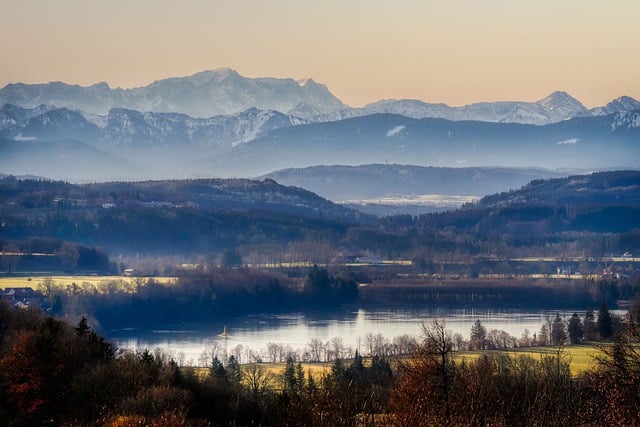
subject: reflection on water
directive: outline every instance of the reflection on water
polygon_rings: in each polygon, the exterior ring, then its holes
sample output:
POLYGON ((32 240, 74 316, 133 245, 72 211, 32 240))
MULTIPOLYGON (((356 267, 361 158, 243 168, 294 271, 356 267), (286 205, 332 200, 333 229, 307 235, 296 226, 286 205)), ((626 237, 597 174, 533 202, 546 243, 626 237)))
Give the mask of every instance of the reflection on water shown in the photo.
MULTIPOLYGON (((420 338, 422 322, 430 322, 432 318, 444 319, 448 328, 468 339, 471 327, 475 319, 480 319, 487 330, 496 329, 503 330, 519 338, 526 329, 532 334, 538 331, 544 321, 558 313, 567 320, 573 314, 574 310, 512 310, 467 309, 457 310, 432 308, 416 310, 362 310, 320 314, 299 313, 250 315, 207 324, 174 325, 170 328, 154 330, 140 330, 132 328, 108 331, 107 337, 122 349, 140 350, 160 348, 180 357, 188 364, 197 364, 204 351, 214 346, 225 347, 231 349, 240 346, 262 353, 270 342, 290 347, 295 350, 302 350, 314 337, 326 342, 339 336, 346 346, 356 349, 362 347, 367 334, 380 334, 389 340, 405 334, 420 338), (218 335, 226 328, 229 335, 226 341, 218 335)), ((583 318, 585 310, 575 310, 583 318)))

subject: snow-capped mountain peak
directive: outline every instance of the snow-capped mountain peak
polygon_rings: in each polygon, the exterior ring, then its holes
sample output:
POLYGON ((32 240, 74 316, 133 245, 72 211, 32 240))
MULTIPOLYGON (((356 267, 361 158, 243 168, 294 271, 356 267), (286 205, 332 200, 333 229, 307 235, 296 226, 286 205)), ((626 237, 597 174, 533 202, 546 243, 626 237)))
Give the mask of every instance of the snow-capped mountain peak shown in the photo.
POLYGON ((536 102, 538 104, 560 115, 567 115, 563 118, 568 118, 583 114, 587 112, 586 107, 579 101, 564 91, 555 91, 546 97, 536 102))

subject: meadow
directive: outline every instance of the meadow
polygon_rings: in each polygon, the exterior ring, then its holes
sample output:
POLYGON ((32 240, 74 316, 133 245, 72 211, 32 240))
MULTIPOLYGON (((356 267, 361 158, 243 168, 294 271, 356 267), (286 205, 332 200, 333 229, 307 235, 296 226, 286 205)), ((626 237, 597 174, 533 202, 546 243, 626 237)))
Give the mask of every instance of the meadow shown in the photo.
MULTIPOLYGON (((596 342, 577 345, 562 346, 562 358, 569 363, 572 376, 576 377, 597 365, 596 355, 601 354, 596 342)), ((540 360, 545 356, 556 356, 558 352, 558 347, 527 347, 522 348, 503 350, 459 351, 453 353, 453 357, 456 362, 468 361, 469 362, 477 359, 483 355, 505 355, 512 357, 529 356, 536 360, 540 360)), ((332 362, 305 362, 301 363, 305 375, 311 373, 316 381, 331 373, 332 362)), ((286 363, 269 363, 258 363, 258 365, 275 380, 275 387, 284 374, 286 363)), ((392 357, 391 364, 396 367, 398 363, 409 361, 411 356, 403 356, 401 357, 392 357)), ((208 375, 208 368, 196 368, 200 375, 208 375)), ((371 363, 371 358, 363 358, 363 364, 368 367, 371 363)), ((257 364, 242 365, 242 369, 247 369, 257 364)), ((352 360, 345 360, 345 366, 349 366, 352 360)))
MULTIPOLYGON (((84 283, 88 283, 98 288, 100 284, 115 281, 124 281, 128 282, 137 279, 133 277, 119 275, 109 276, 87 275, 52 275, 48 276, 14 276, 0 277, 0 291, 9 288, 24 288, 29 287, 36 289, 43 280, 50 278, 59 286, 66 287, 74 283, 80 285, 84 283)), ((169 284, 175 280, 175 277, 152 277, 157 282, 169 284)))

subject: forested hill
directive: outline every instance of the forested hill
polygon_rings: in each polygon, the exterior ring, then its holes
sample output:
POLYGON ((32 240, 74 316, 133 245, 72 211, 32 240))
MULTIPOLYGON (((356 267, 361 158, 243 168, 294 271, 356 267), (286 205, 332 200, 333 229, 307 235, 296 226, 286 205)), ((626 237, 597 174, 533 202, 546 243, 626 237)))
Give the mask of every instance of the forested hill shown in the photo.
POLYGON ((505 233, 510 235, 547 236, 565 232, 592 233, 627 233, 640 228, 640 171, 614 171, 546 180, 536 180, 517 190, 484 197, 476 203, 465 205, 462 209, 441 214, 423 215, 419 220, 422 226, 431 229, 447 229, 459 232, 487 233, 493 235, 505 233))
POLYGON ((281 185, 272 180, 223 179, 179 180, 98 183, 77 185, 58 181, 20 180, 10 177, 0 180, 0 203, 15 209, 26 208, 53 208, 70 207, 83 208, 162 207, 218 209, 238 211, 262 210, 307 216, 314 216, 344 219, 355 219, 357 213, 320 197, 309 191, 295 187, 281 185))
POLYGON ((216 252, 244 244, 286 243, 307 238, 313 234, 331 235, 333 229, 343 230, 347 225, 359 222, 362 215, 357 212, 335 204, 303 189, 283 186, 272 180, 255 181, 242 179, 225 179, 152 181, 127 183, 121 182, 80 185, 50 181, 19 180, 9 177, 0 181, 0 239, 17 240, 35 237, 51 238, 107 248, 110 252, 199 253, 216 252))
POLYGON ((532 181, 518 190, 491 195, 482 198, 477 204, 481 207, 493 207, 509 205, 540 204, 560 206, 581 204, 586 205, 640 205, 640 171, 636 170, 626 171, 600 172, 589 175, 570 176, 565 178, 532 181))

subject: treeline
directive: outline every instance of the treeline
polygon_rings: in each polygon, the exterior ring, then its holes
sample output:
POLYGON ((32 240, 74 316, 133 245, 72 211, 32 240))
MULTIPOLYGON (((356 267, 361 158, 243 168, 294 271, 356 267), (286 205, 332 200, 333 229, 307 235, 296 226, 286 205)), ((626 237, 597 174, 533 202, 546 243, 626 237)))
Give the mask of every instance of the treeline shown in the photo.
POLYGON ((102 327, 115 328, 135 325, 139 327, 169 325, 184 322, 204 322, 249 313, 286 311, 299 309, 325 310, 358 300, 358 285, 349 272, 334 275, 315 265, 303 279, 291 278, 284 275, 243 268, 198 267, 179 271, 175 283, 161 284, 150 278, 137 277, 129 281, 111 281, 100 289, 80 284, 64 290, 49 279, 46 286, 40 286, 51 308, 56 314, 77 315, 87 314, 98 321, 102 327))
POLYGON ((456 279, 438 280, 436 274, 436 279, 428 281, 415 281, 410 278, 392 281, 389 285, 378 284, 360 289, 360 305, 383 306, 406 306, 417 305, 451 307, 455 308, 464 307, 509 308, 544 308, 557 309, 581 307, 597 307, 603 303, 616 307, 619 300, 630 300, 640 293, 640 280, 605 278, 594 280, 572 280, 551 282, 542 280, 525 280, 514 278, 508 280, 484 279, 456 279))
POLYGON ((616 308, 620 300, 631 300, 640 294, 640 280, 605 278, 597 280, 571 280, 550 284, 542 280, 449 279, 441 280, 416 277, 395 277, 388 272, 378 272, 374 269, 327 269, 314 266, 309 269, 283 269, 287 273, 239 267, 230 267, 197 265, 171 271, 177 276, 171 283, 160 283, 152 277, 136 276, 127 279, 105 280, 97 286, 87 282, 73 283, 64 287, 49 277, 33 284, 43 295, 44 307, 59 315, 79 316, 88 315, 105 328, 119 328, 134 325, 142 327, 183 323, 203 323, 249 313, 265 313, 288 312, 300 310, 324 312, 341 308, 345 304, 356 304, 360 307, 380 308, 385 307, 461 307, 521 309, 573 309, 577 307, 598 307, 603 304, 616 308))
POLYGON ((571 376, 568 360, 561 347, 537 360, 530 357, 488 353, 472 361, 454 359, 454 339, 444 324, 435 321, 424 326, 422 337, 411 357, 393 361, 378 354, 365 361, 357 351, 352 360, 334 359, 329 372, 319 373, 305 372, 300 362, 289 357, 282 374, 275 374, 260 364, 240 366, 232 355, 224 364, 217 354, 210 354, 208 375, 203 375, 191 368, 181 368, 163 352, 120 352, 92 330, 84 317, 74 326, 34 310, 17 310, 0 302, 0 387, 4 391, 0 403, 0 424, 11 427, 43 424, 115 426, 132 425, 174 426, 179 425, 397 425, 401 426, 462 425, 530 426, 637 425, 640 408, 640 335, 638 309, 633 307, 622 332, 611 341, 601 343, 594 368, 578 376, 571 376))
POLYGON ((22 271, 64 271, 68 273, 74 273, 78 271, 106 274, 114 274, 118 272, 118 266, 110 260, 109 256, 102 248, 86 246, 72 242, 45 238, 31 238, 23 240, 6 240, 0 239, 0 271, 11 274, 22 271))

